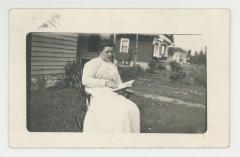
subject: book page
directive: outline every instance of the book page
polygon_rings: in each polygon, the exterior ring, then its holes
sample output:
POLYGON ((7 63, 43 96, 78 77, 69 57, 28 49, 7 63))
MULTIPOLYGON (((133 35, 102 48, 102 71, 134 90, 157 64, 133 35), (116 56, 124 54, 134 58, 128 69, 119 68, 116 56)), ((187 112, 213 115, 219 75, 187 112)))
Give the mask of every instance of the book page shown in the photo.
POLYGON ((117 91, 123 89, 132 87, 132 85, 134 81, 135 80, 131 80, 131 81, 126 82, 119 85, 117 88, 113 89, 113 91, 117 91))

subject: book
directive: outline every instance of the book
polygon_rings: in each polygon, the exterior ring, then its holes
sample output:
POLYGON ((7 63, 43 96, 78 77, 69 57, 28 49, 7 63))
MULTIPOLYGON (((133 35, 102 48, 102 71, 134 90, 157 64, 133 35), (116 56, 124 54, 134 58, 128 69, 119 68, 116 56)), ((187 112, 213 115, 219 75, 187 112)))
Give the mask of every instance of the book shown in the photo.
POLYGON ((135 80, 130 80, 132 81, 128 81, 119 85, 117 88, 113 89, 114 92, 117 91, 128 88, 131 88, 134 81, 135 80))

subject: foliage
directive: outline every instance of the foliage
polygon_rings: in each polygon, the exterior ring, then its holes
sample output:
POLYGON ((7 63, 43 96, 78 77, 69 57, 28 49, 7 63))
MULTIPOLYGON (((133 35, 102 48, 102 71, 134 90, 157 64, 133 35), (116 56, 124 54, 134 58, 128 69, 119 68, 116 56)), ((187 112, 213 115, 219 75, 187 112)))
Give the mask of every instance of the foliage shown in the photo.
POLYGON ((44 75, 40 75, 38 76, 34 79, 31 80, 31 86, 33 87, 30 87, 34 90, 39 90, 43 92, 47 91, 46 90, 46 81, 47 83, 45 76, 44 75))
POLYGON ((70 60, 64 68, 65 72, 64 73, 64 79, 63 79, 65 87, 68 88, 78 87, 79 86, 79 82, 81 79, 81 75, 80 71, 81 65, 75 61, 70 62, 70 60))
POLYGON ((187 60, 187 61, 192 64, 205 65, 206 67, 207 61, 207 47, 205 47, 204 53, 202 49, 200 52, 195 51, 194 55, 192 55, 192 51, 190 50, 188 51, 187 60))
POLYGON ((150 73, 155 73, 156 67, 157 69, 158 62, 159 62, 157 58, 152 58, 152 60, 148 63, 148 67, 149 67, 147 71, 150 73))
POLYGON ((66 82, 65 82, 63 77, 61 76, 62 77, 58 76, 55 84, 48 89, 62 89, 66 88, 67 84, 66 86, 66 82))
POLYGON ((165 63, 160 60, 160 59, 153 57, 151 61, 148 63, 148 67, 149 67, 147 71, 150 73, 155 73, 156 70, 166 70, 166 66, 165 63))
POLYGON ((162 62, 158 62, 157 67, 157 69, 162 70, 166 70, 167 69, 165 64, 162 62))
POLYGON ((207 85, 207 68, 204 66, 197 66, 196 68, 192 68, 190 74, 191 78, 192 77, 195 84, 206 87, 207 85))
POLYGON ((171 71, 169 75, 169 79, 172 81, 180 81, 184 80, 184 79, 186 76, 186 74, 183 70, 183 69, 180 64, 175 61, 171 61, 170 63, 171 71))

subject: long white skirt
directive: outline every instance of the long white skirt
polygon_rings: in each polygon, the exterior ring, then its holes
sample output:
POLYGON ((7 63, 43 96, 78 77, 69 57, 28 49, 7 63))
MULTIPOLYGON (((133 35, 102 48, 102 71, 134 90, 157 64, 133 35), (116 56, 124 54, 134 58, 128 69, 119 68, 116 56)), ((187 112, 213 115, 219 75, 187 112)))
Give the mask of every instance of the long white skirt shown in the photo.
POLYGON ((83 132, 100 132, 113 133, 132 132, 139 133, 140 131, 140 113, 138 108, 135 103, 118 94, 107 89, 95 89, 89 92, 92 94, 90 105, 90 107, 87 112, 85 117, 84 122, 83 132))

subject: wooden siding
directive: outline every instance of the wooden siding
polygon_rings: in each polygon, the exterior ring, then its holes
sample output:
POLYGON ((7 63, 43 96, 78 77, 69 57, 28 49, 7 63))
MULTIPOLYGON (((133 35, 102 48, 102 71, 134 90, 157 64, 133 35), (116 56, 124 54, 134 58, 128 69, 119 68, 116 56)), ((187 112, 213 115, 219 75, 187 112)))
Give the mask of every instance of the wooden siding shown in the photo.
POLYGON ((68 61, 75 61, 76 59, 77 54, 78 34, 70 33, 51 33, 41 32, 31 33, 31 43, 28 43, 32 46, 30 47, 31 55, 31 75, 51 74, 55 74, 64 73, 64 68, 66 65, 68 61))
POLYGON ((139 35, 138 47, 137 56, 137 61, 143 62, 147 62, 151 61, 151 60, 153 56, 153 47, 154 47, 152 43, 153 41, 153 36, 145 36, 139 35))

